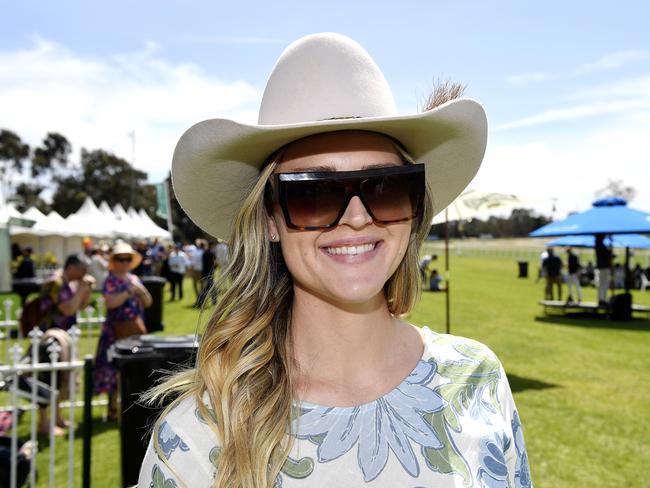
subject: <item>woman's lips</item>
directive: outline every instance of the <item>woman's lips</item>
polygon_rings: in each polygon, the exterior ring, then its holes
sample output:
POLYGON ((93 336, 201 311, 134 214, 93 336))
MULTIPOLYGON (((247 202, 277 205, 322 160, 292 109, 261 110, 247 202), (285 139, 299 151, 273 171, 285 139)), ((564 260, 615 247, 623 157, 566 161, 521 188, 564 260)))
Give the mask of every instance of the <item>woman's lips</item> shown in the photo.
POLYGON ((367 262, 373 258, 377 253, 382 243, 381 241, 377 241, 348 245, 342 245, 321 247, 321 251, 327 256, 336 262, 352 264, 367 262))

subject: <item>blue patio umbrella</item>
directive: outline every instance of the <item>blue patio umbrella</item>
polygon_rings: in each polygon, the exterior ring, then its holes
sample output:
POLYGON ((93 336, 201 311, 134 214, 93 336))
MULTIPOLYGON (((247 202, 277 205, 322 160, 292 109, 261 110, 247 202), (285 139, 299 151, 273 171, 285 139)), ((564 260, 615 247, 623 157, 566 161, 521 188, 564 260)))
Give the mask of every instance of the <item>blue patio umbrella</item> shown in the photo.
POLYGON ((591 209, 571 215, 565 219, 550 223, 530 233, 529 237, 544 237, 577 235, 650 233, 650 213, 645 212, 628 207, 624 199, 616 197, 610 197, 597 200, 592 204, 591 209))
MULTIPOLYGON (((529 237, 576 236, 594 235, 601 234, 607 235, 626 234, 637 234, 650 233, 650 213, 645 212, 628 207, 626 200, 619 197, 607 197, 596 200, 588 210, 574 214, 562 220, 550 223, 530 233, 529 237)), ((625 269, 627 274, 629 268, 629 247, 626 247, 625 269)), ((626 294, 629 290, 628 285, 630 280, 626 279, 626 294)))
MULTIPOLYGON (((604 239, 604 244, 610 247, 640 249, 650 249, 650 238, 637 234, 618 234, 604 239)), ((584 247, 591 248, 595 247, 595 236, 585 235, 574 235, 561 237, 547 242, 546 245, 550 247, 584 247)))

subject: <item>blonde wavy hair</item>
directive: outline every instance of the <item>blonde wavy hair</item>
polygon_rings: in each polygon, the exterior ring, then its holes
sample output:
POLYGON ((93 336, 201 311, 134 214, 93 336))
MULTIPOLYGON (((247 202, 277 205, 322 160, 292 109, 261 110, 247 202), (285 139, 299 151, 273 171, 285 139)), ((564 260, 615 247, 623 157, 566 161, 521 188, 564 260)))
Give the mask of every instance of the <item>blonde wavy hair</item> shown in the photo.
MULTIPOLYGON (((194 368, 174 374, 145 395, 145 400, 151 403, 159 402, 171 393, 177 395, 174 401, 165 409, 154 427, 154 446, 163 461, 156 433, 163 418, 178 402, 188 398, 194 398, 202 416, 218 436, 220 447, 216 465, 215 488, 254 488, 271 486, 289 455, 293 440, 291 430, 293 389, 292 374, 294 370, 290 330, 293 295, 292 278, 284 262, 279 244, 269 241, 265 186, 283 156, 281 149, 273 155, 252 187, 233 223, 230 243, 232 255, 229 265, 215 286, 224 291, 208 321, 201 339, 194 368), (206 391, 213 410, 209 412, 202 399, 206 391)), ((384 286, 389 312, 396 317, 408 313, 419 299, 421 279, 418 268, 418 250, 428 232, 433 213, 431 195, 428 187, 422 216, 413 222, 408 248, 398 268, 384 286)), ((406 164, 416 164, 396 140, 392 142, 406 164)))

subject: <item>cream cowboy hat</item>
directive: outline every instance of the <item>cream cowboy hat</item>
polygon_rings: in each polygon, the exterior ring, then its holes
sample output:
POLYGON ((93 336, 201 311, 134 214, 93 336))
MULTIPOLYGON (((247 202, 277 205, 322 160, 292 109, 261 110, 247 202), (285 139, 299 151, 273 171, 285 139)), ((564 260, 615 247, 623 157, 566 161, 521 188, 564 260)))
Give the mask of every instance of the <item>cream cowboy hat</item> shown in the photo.
POLYGON ((109 263, 109 269, 112 270, 113 268, 113 257, 120 255, 132 255, 132 260, 129 267, 129 270, 133 270, 141 263, 142 259, 142 255, 133 249, 128 243, 123 242, 119 242, 114 245, 110 254, 109 263))
POLYGON ((175 194, 182 208, 199 227, 216 237, 227 238, 232 220, 255 181, 264 162, 274 151, 291 142, 313 134, 344 130, 364 130, 378 132, 398 139, 417 162, 426 165, 427 182, 432 191, 435 213, 442 211, 463 191, 478 171, 485 151, 487 138, 487 121, 482 105, 470 99, 455 99, 426 112, 410 115, 399 115, 388 83, 374 61, 361 45, 345 36, 331 32, 305 36, 288 46, 278 60, 268 80, 260 107, 258 125, 241 124, 227 119, 212 119, 199 122, 184 133, 177 144, 172 161, 172 181, 175 194))

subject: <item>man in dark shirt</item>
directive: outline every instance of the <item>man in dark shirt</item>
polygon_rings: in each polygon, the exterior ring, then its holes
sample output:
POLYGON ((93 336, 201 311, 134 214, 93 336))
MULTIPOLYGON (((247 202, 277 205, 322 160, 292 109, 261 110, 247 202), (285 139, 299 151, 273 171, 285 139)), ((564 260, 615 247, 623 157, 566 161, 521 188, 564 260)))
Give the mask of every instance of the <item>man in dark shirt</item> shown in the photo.
POLYGON ((607 305, 607 292, 609 288, 611 261, 612 257, 611 252, 604 243, 604 234, 596 234, 595 239, 596 267, 598 270, 599 281, 598 294, 599 306, 607 305))
POLYGON ((215 242, 210 241, 207 246, 202 255, 202 289, 196 304, 197 307, 202 307, 209 294, 212 300, 213 306, 216 302, 217 290, 213 290, 216 255, 214 251, 215 242))
POLYGON ((568 272, 568 297, 567 302, 573 302, 573 297, 572 288, 575 288, 575 297, 577 298, 577 302, 580 303, 582 299, 582 294, 580 282, 581 265, 580 264, 578 255, 573 252, 571 248, 567 248, 568 272))
POLYGON ((31 257, 33 251, 31 247, 25 247, 22 251, 22 258, 15 273, 14 274, 14 278, 19 279, 34 278, 36 275, 34 262, 31 257))
POLYGON ((558 289, 558 299, 562 301, 562 285, 561 274, 562 262, 560 258, 554 254, 553 248, 549 248, 547 251, 547 256, 543 261, 542 266, 545 271, 546 280, 545 297, 548 300, 553 300, 553 285, 555 284, 558 289))

